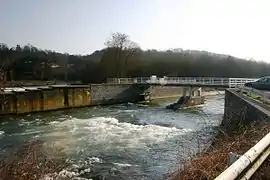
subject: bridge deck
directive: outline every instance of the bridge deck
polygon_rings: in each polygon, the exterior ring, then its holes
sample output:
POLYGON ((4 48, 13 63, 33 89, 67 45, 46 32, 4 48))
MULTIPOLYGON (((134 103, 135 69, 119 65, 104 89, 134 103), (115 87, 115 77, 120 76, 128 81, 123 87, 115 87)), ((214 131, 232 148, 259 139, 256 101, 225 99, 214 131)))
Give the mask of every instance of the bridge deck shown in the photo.
POLYGON ((180 84, 172 83, 161 84, 159 83, 137 83, 135 84, 141 85, 145 85, 158 86, 162 85, 163 86, 181 86, 185 87, 183 86, 199 87, 210 87, 225 88, 229 88, 229 84, 203 84, 197 83, 199 84, 187 83, 180 83, 182 84, 178 83, 180 84))
POLYGON ((108 79, 107 83, 112 84, 143 84, 154 85, 175 86, 183 86, 204 87, 216 87, 229 88, 240 87, 244 86, 245 83, 250 82, 256 81, 258 79, 246 78, 223 78, 203 77, 167 77, 161 78, 153 77, 147 78, 143 77, 140 77, 136 78, 114 78, 108 79))

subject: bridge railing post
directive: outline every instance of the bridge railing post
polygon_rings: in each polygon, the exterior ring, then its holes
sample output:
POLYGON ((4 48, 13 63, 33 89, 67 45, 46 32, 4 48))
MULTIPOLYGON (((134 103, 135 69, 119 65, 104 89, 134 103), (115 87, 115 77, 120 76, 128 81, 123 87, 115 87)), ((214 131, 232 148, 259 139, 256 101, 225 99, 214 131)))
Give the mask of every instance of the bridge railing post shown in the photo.
POLYGON ((232 88, 232 78, 229 78, 229 88, 232 88))

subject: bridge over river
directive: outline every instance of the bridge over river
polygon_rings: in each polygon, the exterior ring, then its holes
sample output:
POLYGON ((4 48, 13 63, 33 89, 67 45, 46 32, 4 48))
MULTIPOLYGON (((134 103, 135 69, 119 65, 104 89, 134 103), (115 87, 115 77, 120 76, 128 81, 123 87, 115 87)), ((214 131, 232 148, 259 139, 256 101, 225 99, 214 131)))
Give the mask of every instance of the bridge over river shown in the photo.
MULTIPOLYGON (((55 152, 54 156, 61 156, 67 164, 64 172, 74 177, 99 179, 108 178, 106 179, 158 180, 165 179, 171 171, 177 168, 179 162, 195 154, 208 147, 212 139, 216 134, 216 127, 221 124, 224 113, 224 95, 217 95, 213 96, 206 96, 205 103, 198 107, 174 111, 163 108, 177 100, 176 98, 160 101, 156 101, 151 105, 131 103, 123 103, 119 105, 88 107, 76 109, 64 109, 55 111, 16 116, 7 116, 1 117, 0 136, 0 155, 7 155, 15 150, 26 141, 33 140, 40 140, 45 143, 44 149, 51 148, 60 149, 62 152, 55 152)), ((100 90, 105 93, 115 96, 114 91, 119 91, 119 87, 114 85, 137 85, 147 85, 207 87, 231 87, 229 88, 242 87, 247 82, 255 81, 257 79, 235 78, 185 78, 181 77, 169 78, 161 78, 152 77, 148 78, 138 78, 108 79, 107 85, 113 85, 110 89, 104 89, 104 85, 91 86, 94 95, 99 98, 98 100, 103 101, 103 97, 99 95, 100 90)), ((19 88, 6 88, 5 92, 16 91, 25 92, 39 89, 44 89, 46 87, 23 87, 19 88)), ((66 87, 62 85, 47 88, 57 90, 66 87)), ((126 93, 126 87, 121 87, 122 91, 126 93)), ((25 97, 25 93, 14 93, 25 97)), ((85 85, 86 90, 81 92, 85 92, 90 88, 85 85)), ((225 176, 229 174, 234 171, 229 171, 225 176)), ((74 88, 71 95, 75 94, 74 88)), ((69 93, 67 97, 72 99, 69 93)), ((245 102, 249 100, 246 97, 245 102)))
POLYGON ((257 80, 259 79, 253 78, 228 78, 208 77, 167 77, 159 78, 155 76, 153 76, 148 78, 146 77, 126 78, 109 78, 106 83, 113 84, 145 84, 154 85, 175 86, 183 86, 204 87, 212 87, 229 88, 242 87, 244 84, 248 82, 252 82, 257 80))

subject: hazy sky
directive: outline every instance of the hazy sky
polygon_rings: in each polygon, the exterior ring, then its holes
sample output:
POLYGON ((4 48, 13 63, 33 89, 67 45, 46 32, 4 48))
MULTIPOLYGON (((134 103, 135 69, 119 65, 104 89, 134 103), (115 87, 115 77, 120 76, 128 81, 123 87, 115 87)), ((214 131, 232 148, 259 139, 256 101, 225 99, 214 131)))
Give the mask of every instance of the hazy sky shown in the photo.
POLYGON ((122 32, 130 35, 131 39, 137 42, 144 49, 150 49, 154 48, 158 49, 179 48, 205 50, 220 53, 224 53, 246 58, 253 58, 270 62, 270 55, 269 51, 270 47, 270 0, 0 0, 0 41, 11 46, 18 44, 23 45, 29 43, 41 48, 49 49, 64 52, 79 54, 85 54, 104 47, 104 42, 112 32, 122 32))

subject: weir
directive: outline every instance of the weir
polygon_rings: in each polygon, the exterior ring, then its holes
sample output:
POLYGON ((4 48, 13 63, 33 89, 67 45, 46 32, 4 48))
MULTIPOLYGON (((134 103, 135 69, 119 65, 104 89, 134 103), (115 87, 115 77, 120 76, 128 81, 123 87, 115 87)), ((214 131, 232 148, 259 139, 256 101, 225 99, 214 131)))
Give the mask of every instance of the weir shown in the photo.
POLYGON ((1 105, 0 110, 0 115, 13 114, 20 114, 53 110, 69 108, 82 107, 97 105, 113 104, 129 102, 136 102, 144 100, 149 100, 158 98, 175 97, 180 97, 179 101, 167 107, 172 109, 203 104, 203 99, 201 95, 201 91, 197 91, 197 88, 204 87, 231 87, 242 86, 244 83, 253 81, 256 79, 234 78, 200 78, 172 77, 156 78, 150 77, 152 78, 120 78, 108 79, 107 83, 103 84, 79 85, 58 85, 34 87, 18 88, 23 90, 18 91, 13 88, 9 88, 9 91, 0 92, 0 101, 1 105), (199 92, 196 96, 196 91, 199 92))
POLYGON ((191 87, 186 87, 184 88, 184 92, 182 96, 180 97, 178 101, 174 103, 167 106, 166 107, 167 109, 171 109, 175 110, 181 108, 193 106, 200 105, 204 103, 204 99, 202 95, 202 88, 197 87, 193 88, 190 86, 191 87))
POLYGON ((92 84, 88 85, 62 85, 46 86, 34 87, 16 88, 10 89, 0 93, 0 115, 18 114, 22 114, 36 112, 48 111, 62 109, 102 105, 115 104, 131 102, 137 102, 147 100, 153 100, 163 98, 181 98, 176 102, 175 108, 198 105, 203 103, 200 88, 169 86, 157 86, 134 84, 130 85, 124 84, 92 84), (188 101, 183 102, 183 97, 188 98, 188 101))

